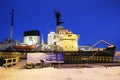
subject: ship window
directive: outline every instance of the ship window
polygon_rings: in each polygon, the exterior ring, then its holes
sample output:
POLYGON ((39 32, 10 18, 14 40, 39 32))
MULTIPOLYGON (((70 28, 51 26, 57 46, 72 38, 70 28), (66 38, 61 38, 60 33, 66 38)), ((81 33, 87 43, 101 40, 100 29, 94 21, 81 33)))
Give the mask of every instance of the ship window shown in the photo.
POLYGON ((67 48, 67 46, 64 47, 67 48))
POLYGON ((63 32, 60 33, 63 34, 63 32))
POLYGON ((54 35, 54 39, 56 39, 56 35, 54 35))
POLYGON ((71 37, 73 35, 68 35, 68 37, 71 37))
POLYGON ((56 45, 56 42, 54 42, 54 45, 56 45))

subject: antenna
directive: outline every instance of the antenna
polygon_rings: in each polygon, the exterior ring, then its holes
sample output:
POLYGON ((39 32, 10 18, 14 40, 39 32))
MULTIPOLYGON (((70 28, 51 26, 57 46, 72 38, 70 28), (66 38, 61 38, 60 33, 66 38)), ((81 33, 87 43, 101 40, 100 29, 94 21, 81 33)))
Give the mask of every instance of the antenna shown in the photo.
POLYGON ((14 9, 12 7, 12 12, 10 13, 11 17, 11 21, 10 30, 10 43, 12 41, 12 37, 13 27, 14 15, 14 9))
POLYGON ((60 21, 61 13, 59 11, 55 11, 56 23, 57 26, 63 23, 65 23, 60 21))

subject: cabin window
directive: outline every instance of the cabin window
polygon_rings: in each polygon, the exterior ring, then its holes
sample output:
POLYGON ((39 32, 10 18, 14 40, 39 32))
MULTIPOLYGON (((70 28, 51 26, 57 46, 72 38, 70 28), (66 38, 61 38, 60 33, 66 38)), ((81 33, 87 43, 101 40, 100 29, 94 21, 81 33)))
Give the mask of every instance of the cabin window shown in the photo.
POLYGON ((54 42, 54 45, 56 45, 56 42, 54 42))
POLYGON ((67 46, 64 47, 67 48, 67 46))
POLYGON ((73 35, 68 35, 68 37, 71 37, 73 35))
POLYGON ((56 35, 54 35, 54 39, 56 39, 56 35))

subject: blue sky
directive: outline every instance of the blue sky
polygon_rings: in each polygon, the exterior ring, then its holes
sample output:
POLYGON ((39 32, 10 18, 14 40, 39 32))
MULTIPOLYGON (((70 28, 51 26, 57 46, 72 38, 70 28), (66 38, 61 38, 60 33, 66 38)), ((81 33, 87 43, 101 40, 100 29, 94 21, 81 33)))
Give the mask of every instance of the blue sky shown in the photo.
POLYGON ((80 34, 79 45, 92 45, 98 41, 102 39, 103 39, 113 44, 117 47, 117 50, 120 50, 120 5, 120 0, 0 0, 0 42, 2 42, 5 38, 9 38, 10 31, 9 27, 10 28, 11 17, 9 13, 10 13, 12 8, 16 9, 15 10, 13 32, 13 39, 16 40, 20 40, 22 43, 23 39, 23 33, 28 30, 39 30, 42 35, 43 32, 44 36, 44 40, 47 41, 47 35, 49 31, 55 31, 56 29, 56 23, 54 10, 59 10, 61 13, 61 21, 64 21, 64 24, 61 25, 65 27, 65 28, 69 28, 68 29, 73 31, 73 33, 80 34))

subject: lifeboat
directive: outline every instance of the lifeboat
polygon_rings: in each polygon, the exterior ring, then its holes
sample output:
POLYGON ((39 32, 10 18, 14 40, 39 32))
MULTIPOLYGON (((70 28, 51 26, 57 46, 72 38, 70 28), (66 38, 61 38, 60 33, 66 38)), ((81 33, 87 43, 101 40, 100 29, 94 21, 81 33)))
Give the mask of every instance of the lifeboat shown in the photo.
POLYGON ((34 48, 34 46, 32 45, 21 46, 23 45, 19 46, 21 45, 15 46, 17 45, 13 46, 13 49, 18 50, 33 50, 34 48))

